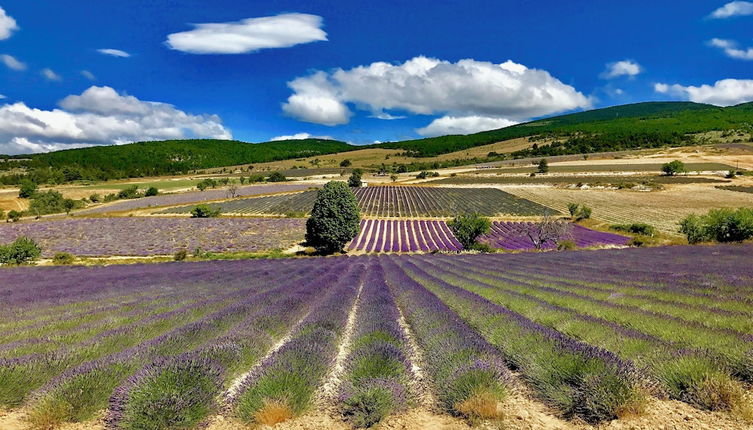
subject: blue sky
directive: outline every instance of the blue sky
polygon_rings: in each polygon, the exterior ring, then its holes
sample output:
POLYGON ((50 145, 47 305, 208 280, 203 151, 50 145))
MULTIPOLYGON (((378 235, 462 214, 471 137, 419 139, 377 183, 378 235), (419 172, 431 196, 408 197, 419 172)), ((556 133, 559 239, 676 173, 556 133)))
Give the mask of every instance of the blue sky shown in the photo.
POLYGON ((263 141, 280 136, 327 136, 358 144, 444 134, 475 132, 560 113, 649 100, 691 100, 724 106, 753 100, 753 2, 739 1, 479 1, 251 1, 205 0, 52 1, 0 0, 0 153, 22 153, 101 144, 191 136, 263 141))

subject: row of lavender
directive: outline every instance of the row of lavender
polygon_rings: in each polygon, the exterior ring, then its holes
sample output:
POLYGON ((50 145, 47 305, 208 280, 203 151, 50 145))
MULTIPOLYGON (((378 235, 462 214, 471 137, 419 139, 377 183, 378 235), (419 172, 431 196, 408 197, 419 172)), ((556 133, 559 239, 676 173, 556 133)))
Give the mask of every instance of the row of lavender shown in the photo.
POLYGON ((425 252, 441 250, 450 251, 458 251, 463 248, 444 221, 430 220, 408 220, 404 221, 392 220, 376 220, 370 219, 361 221, 359 235, 349 243, 348 249, 353 251, 376 252, 425 252))
MULTIPOLYGON (((359 234, 346 248, 351 251, 364 252, 420 252, 443 251, 459 251, 464 249, 445 222, 436 220, 379 220, 370 219, 361 221, 359 234)), ((511 250, 535 250, 535 244, 527 232, 535 233, 536 224, 525 222, 498 222, 494 221, 489 233, 481 237, 480 241, 486 243, 495 248, 511 250)), ((610 246, 625 246, 630 239, 624 236, 592 230, 576 224, 568 224, 568 230, 558 241, 571 240, 579 247, 610 246)), ((543 244, 542 249, 553 249, 557 243, 550 241, 543 244)))
POLYGON ((417 390, 415 367, 423 369, 428 389, 446 412, 467 417, 494 418, 513 387, 524 381, 538 397, 569 417, 577 417, 594 423, 641 411, 647 394, 671 397, 704 409, 738 411, 748 408, 744 383, 753 381, 753 271, 748 264, 751 246, 721 246, 558 253, 543 261, 535 255, 377 256, 298 260, 167 264, 163 265, 62 269, 57 283, 49 283, 51 268, 10 269, 0 291, 15 313, 0 318, 0 407, 27 404, 37 425, 85 420, 105 407, 113 428, 192 428, 222 407, 243 421, 272 424, 334 401, 341 413, 355 425, 368 426, 409 405, 417 390), (69 286, 74 297, 64 295, 69 286))
POLYGON ((293 218, 205 218, 201 219, 187 218, 147 218, 122 217, 118 218, 73 218, 15 223, 0 223, 0 243, 8 243, 21 236, 30 237, 39 243, 45 257, 50 257, 57 252, 67 252, 77 256, 109 256, 113 255, 130 256, 169 255, 181 250, 193 251, 197 248, 213 252, 254 252, 289 247, 301 241, 305 231, 305 220, 293 218))

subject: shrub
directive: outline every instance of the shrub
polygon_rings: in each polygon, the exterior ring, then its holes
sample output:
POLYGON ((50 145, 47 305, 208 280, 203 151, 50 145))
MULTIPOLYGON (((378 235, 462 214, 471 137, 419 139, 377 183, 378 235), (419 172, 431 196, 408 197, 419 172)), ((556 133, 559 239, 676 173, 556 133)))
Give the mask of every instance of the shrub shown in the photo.
POLYGON ((680 232, 686 235, 689 243, 696 243, 709 240, 714 240, 718 242, 741 242, 748 239, 753 238, 753 209, 745 208, 740 208, 736 210, 724 208, 726 209, 715 209, 702 216, 691 215, 682 220, 680 224, 680 232))
POLYGON ((155 196, 159 194, 159 192, 157 188, 152 186, 153 187, 149 187, 144 194, 144 196, 148 197, 151 196, 155 196))
POLYGON ((683 173, 687 171, 684 163, 678 160, 675 160, 670 162, 663 164, 661 169, 664 174, 668 176, 673 176, 680 173, 683 173))
POLYGON ((557 250, 561 251, 568 250, 572 250, 577 249, 577 246, 575 242, 571 240, 563 240, 557 244, 557 250))
POLYGON ((32 181, 28 179, 25 179, 20 182, 19 189, 19 198, 31 198, 37 191, 37 184, 32 181))
POLYGON ((57 265, 68 265, 72 264, 75 260, 75 257, 71 254, 67 252, 57 252, 53 257, 53 263, 57 265))
POLYGON ((188 254, 186 250, 178 250, 174 255, 174 261, 183 261, 187 258, 188 254))
POLYGON ((39 258, 41 254, 41 249, 34 240, 26 237, 20 237, 8 245, 0 246, 0 264, 13 265, 27 264, 39 258))
POLYGON ((477 245, 479 237, 489 232, 491 223, 489 219, 476 213, 472 213, 461 215, 448 222, 448 225, 458 240, 465 249, 472 249, 477 245))
POLYGON ((586 206, 575 203, 569 203, 567 206, 568 211, 573 219, 577 221, 590 218, 592 213, 592 209, 586 206))
POLYGON ((707 237, 703 219, 699 216, 694 214, 689 215, 680 222, 680 227, 679 232, 686 235, 688 242, 691 244, 702 242, 708 239, 707 237))
POLYGON ((94 193, 89 196, 89 200, 93 203, 97 203, 101 201, 102 199, 100 195, 96 193, 94 193))
POLYGON ((576 203, 568 203, 567 208, 570 215, 574 218, 578 210, 580 205, 576 203))
POLYGON ((348 180, 348 186, 353 188, 357 188, 362 186, 363 185, 362 180, 362 173, 363 173, 361 169, 354 169, 351 175, 348 180))
POLYGON ((132 199, 136 198, 141 197, 141 195, 138 191, 138 186, 136 185, 132 185, 122 190, 117 193, 117 197, 120 199, 132 199))
POLYGON ((31 203, 28 212, 35 215, 40 215, 65 212, 67 209, 66 200, 61 193, 53 190, 49 190, 45 192, 39 192, 34 195, 31 203))
POLYGON ((201 204, 191 209, 191 218, 207 218, 218 217, 221 213, 221 208, 212 209, 209 205, 205 204, 201 204))
POLYGON ((352 163, 351 162, 349 159, 345 159, 341 161, 339 165, 341 166, 339 167, 347 167, 351 166, 352 163))
POLYGON ((15 222, 19 221, 22 215, 22 213, 18 211, 14 210, 10 210, 7 215, 8 221, 15 222))
POLYGON ((630 224, 622 224, 614 225, 610 226, 610 229, 635 234, 646 236, 653 237, 657 232, 656 228, 648 224, 644 223, 634 223, 630 224))
POLYGON ((310 217, 307 221, 306 241, 321 253, 332 253, 342 251, 344 245, 355 237, 359 231, 360 214, 356 197, 345 183, 332 181, 325 185, 318 193, 310 217))
POLYGON ((546 159, 541 159, 538 164, 537 171, 539 173, 545 174, 549 172, 549 168, 548 163, 546 159))
POLYGON ((589 207, 585 206, 581 206, 576 214, 575 220, 578 221, 585 219, 589 219, 591 217, 592 213, 592 209, 589 207))
POLYGON ((202 191, 206 190, 208 188, 216 188, 218 184, 217 181, 211 178, 206 178, 201 181, 196 185, 199 190, 202 191))
POLYGON ((634 237, 636 238, 632 238, 628 243, 628 246, 635 247, 640 247, 644 246, 646 242, 644 238, 638 237, 634 237))
POLYGON ((285 176, 280 172, 275 172, 271 173, 267 179, 270 182, 284 182, 287 180, 285 176))

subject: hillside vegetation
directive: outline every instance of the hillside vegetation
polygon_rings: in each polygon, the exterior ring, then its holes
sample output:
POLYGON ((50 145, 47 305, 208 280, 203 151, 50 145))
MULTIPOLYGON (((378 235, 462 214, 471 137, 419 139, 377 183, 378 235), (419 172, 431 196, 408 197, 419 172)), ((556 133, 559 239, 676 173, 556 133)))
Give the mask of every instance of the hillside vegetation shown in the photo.
POLYGON ((542 139, 557 139, 554 144, 516 152, 513 156, 552 155, 612 151, 670 145, 683 145, 692 143, 693 139, 688 134, 739 129, 753 131, 751 117, 753 102, 726 108, 689 102, 647 102, 599 109, 543 119, 504 128, 467 135, 454 135, 379 144, 378 147, 404 150, 414 157, 429 157, 515 138, 536 136, 542 139))
MULTIPOLYGON (((238 141, 198 139, 194 140, 174 140, 154 142, 141 142, 124 145, 102 146, 67 150, 24 156, 31 159, 17 163, 34 170, 39 176, 53 176, 49 178, 40 178, 39 182, 63 182, 80 179, 101 180, 120 178, 182 174, 193 170, 235 165, 266 162, 343 152, 355 148, 347 143, 331 140, 313 139, 267 142, 255 144, 238 141)), ((5 176, 5 180, 13 180, 5 176)))

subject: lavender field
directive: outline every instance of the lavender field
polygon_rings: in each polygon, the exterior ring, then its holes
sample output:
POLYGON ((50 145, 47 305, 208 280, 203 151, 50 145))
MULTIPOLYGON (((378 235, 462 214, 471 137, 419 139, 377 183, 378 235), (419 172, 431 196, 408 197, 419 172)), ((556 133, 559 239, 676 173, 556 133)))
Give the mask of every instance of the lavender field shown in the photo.
MULTIPOLYGON (((492 224, 490 233, 482 237, 480 240, 495 248, 501 248, 509 250, 530 250, 535 249, 535 244, 526 233, 526 230, 535 229, 534 223, 512 222, 499 222, 495 221, 492 224)), ((597 231, 575 224, 571 224, 568 232, 563 239, 573 241, 577 247, 608 246, 625 246, 629 242, 630 238, 616 234, 597 231)), ((552 242, 547 242, 542 245, 542 249, 551 249, 556 248, 557 244, 552 242)))
POLYGON ((305 232, 305 219, 249 218, 170 218, 130 217, 108 218, 77 218, 57 220, 45 220, 17 223, 0 223, 0 243, 8 243, 23 235, 37 241, 43 251, 43 256, 49 257, 58 252, 67 252, 77 256, 143 256, 172 254, 180 250, 192 251, 199 247, 203 250, 215 252, 262 251, 289 247, 303 240, 305 232))
MULTIPOLYGON (((230 198, 227 189, 210 189, 203 191, 196 191, 181 193, 166 194, 142 198, 118 201, 110 204, 105 204, 82 210, 75 212, 78 214, 97 214, 144 209, 155 207, 169 206, 225 199, 230 198)), ((276 184, 266 184, 264 185, 255 185, 239 187, 236 194, 240 197, 254 196, 308 190, 312 185, 276 184)))
MULTIPOLYGON (((457 213, 476 212, 488 216, 538 216, 558 213, 557 211, 497 189, 487 188, 451 188, 404 186, 372 186, 355 189, 362 216, 375 217, 454 217, 457 213)), ((250 198, 210 204, 214 208, 219 208, 225 213, 249 215, 284 215, 290 213, 307 214, 311 211, 317 194, 313 190, 289 195, 250 198)), ((158 213, 164 214, 188 214, 193 206, 183 206, 163 210, 158 213)))
MULTIPOLYGON (((362 252, 421 252, 444 251, 459 251, 463 249, 445 221, 437 220, 384 220, 369 219, 361 221, 359 235, 346 246, 349 251, 362 252)), ((492 247, 515 251, 536 249, 534 243, 524 231, 528 228, 534 228, 534 223, 518 222, 502 222, 494 221, 490 232, 478 239, 492 247)), ((628 242, 629 237, 592 230, 576 224, 570 224, 570 229, 562 240, 572 240, 577 247, 625 246, 628 242)), ((556 249, 557 243, 546 242, 541 249, 556 249)))
POLYGON ((753 268, 749 263, 753 245, 618 249, 536 254, 393 255, 88 267, 5 268, 0 294, 0 409, 25 408, 32 425, 45 426, 87 421, 105 409, 108 428, 197 428, 218 413, 245 424, 274 424, 322 407, 353 427, 368 427, 421 401, 450 414, 471 419, 494 418, 502 406, 515 401, 520 386, 560 417, 594 425, 644 413, 646 403, 662 397, 676 400, 697 411, 719 411, 716 419, 746 425, 740 412, 751 406, 749 384, 753 379, 753 268))

